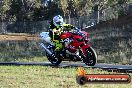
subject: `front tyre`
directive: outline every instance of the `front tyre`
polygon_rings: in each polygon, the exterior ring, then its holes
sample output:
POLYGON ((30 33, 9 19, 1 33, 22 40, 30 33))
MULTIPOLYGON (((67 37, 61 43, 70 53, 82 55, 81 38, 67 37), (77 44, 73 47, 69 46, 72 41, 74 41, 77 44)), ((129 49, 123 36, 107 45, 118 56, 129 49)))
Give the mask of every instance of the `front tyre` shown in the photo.
POLYGON ((89 66, 94 66, 95 65, 97 61, 96 62, 97 58, 97 55, 95 51, 91 46, 90 48, 86 49, 86 56, 83 60, 84 63, 89 66))

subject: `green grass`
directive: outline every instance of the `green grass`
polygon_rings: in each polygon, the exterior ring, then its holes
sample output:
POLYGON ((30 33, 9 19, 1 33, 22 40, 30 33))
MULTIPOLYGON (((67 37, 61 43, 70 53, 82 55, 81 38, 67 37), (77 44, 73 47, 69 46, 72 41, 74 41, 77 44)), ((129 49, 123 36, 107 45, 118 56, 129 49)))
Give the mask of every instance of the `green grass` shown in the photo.
POLYGON ((33 57, 31 58, 20 58, 13 60, 16 62, 41 62, 48 61, 47 57, 33 57))
MULTIPOLYGON (((132 88, 131 82, 130 84, 86 84, 82 86, 76 83, 76 80, 77 68, 57 68, 41 66, 0 66, 0 88, 132 88)), ((86 72, 91 74, 94 73, 94 74, 97 73, 107 74, 110 72, 103 71, 99 69, 95 69, 85 68, 86 72)), ((131 75, 132 77, 132 74, 130 74, 131 75)))
POLYGON ((13 58, 0 58, 0 62, 43 62, 48 61, 47 57, 43 56, 44 57, 30 57, 16 58, 17 59, 13 58))

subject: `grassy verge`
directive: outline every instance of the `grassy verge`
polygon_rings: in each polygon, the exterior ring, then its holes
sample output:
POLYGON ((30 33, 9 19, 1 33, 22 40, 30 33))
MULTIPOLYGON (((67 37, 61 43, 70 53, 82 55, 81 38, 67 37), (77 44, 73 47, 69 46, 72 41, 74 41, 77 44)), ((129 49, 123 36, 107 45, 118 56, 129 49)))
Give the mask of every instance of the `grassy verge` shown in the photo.
POLYGON ((15 58, 0 58, 0 62, 43 62, 48 61, 47 57, 43 56, 45 57, 30 57, 26 58, 28 57, 19 58, 13 59, 15 58))
MULTIPOLYGON (((77 68, 55 68, 51 67, 37 66, 0 66, 0 88, 132 88, 131 82, 130 84, 88 84, 81 86, 76 83, 76 80, 77 68)), ((94 73, 104 73, 106 74, 110 72, 103 71, 99 69, 93 69, 88 68, 84 69, 90 74, 94 73)), ((130 74, 131 75, 132 77, 132 74, 130 74)))
POLYGON ((31 58, 20 58, 13 60, 16 62, 41 62, 48 61, 47 57, 33 57, 31 58))

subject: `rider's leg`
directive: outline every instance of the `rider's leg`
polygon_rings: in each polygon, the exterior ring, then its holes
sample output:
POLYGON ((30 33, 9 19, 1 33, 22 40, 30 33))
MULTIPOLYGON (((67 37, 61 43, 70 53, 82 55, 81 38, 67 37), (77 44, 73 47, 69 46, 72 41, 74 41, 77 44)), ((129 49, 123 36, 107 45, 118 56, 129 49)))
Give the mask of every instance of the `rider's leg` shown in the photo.
POLYGON ((61 40, 54 40, 55 44, 55 51, 59 51, 62 50, 63 47, 61 42, 59 41, 61 40))

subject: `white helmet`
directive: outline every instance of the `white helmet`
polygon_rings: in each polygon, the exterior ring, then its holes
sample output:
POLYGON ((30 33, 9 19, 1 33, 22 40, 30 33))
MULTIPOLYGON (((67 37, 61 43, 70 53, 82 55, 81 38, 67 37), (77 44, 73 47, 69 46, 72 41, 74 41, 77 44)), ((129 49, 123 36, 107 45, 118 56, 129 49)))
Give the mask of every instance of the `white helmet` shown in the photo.
POLYGON ((64 24, 62 16, 58 15, 54 17, 53 20, 53 24, 56 26, 62 26, 64 24))

